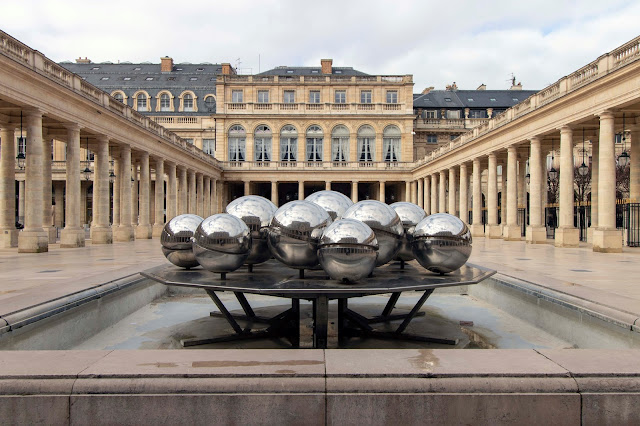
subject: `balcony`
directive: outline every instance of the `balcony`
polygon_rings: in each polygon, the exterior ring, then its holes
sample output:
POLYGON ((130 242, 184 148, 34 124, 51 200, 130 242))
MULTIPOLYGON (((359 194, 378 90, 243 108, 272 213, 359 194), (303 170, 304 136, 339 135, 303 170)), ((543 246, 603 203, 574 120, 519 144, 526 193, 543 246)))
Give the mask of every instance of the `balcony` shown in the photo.
POLYGON ((392 169, 400 171, 405 171, 412 170, 414 163, 406 162, 385 162, 365 161, 367 162, 353 161, 338 162, 332 161, 310 161, 302 160, 297 162, 293 161, 251 162, 241 162, 231 161, 221 162, 223 168, 233 171, 240 169, 244 171, 256 171, 268 169, 275 171, 283 171, 295 169, 297 171, 303 170, 328 171, 339 169, 341 171, 354 171, 385 170, 392 169))

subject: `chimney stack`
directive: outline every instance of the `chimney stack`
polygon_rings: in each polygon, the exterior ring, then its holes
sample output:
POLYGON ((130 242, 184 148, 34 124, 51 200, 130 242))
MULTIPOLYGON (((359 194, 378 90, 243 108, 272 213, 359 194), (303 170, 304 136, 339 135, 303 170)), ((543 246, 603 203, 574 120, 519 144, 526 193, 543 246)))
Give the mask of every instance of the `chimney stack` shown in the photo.
POLYGON ((476 90, 486 90, 486 86, 483 82, 476 90))
POLYGON ((161 72, 172 72, 173 68, 173 59, 167 56, 166 56, 162 58, 161 59, 161 72))
POLYGON ((82 63, 87 64, 91 63, 91 60, 86 57, 84 59, 80 57, 77 60, 76 58, 76 63, 82 63))
POLYGON ((236 74, 235 70, 233 68, 230 64, 231 63, 222 63, 222 74, 225 75, 232 75, 236 74))
POLYGON ((332 59, 321 59, 321 70, 322 74, 332 74, 332 59))

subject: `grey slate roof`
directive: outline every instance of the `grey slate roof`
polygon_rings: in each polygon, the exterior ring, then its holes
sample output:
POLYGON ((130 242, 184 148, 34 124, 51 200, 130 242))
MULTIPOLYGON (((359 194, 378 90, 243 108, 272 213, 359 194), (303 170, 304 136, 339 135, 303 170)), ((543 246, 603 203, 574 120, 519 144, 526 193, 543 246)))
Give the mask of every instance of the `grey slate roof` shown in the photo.
POLYGON ((432 90, 426 94, 414 94, 414 108, 421 108, 425 109, 434 108, 480 108, 484 109, 488 108, 505 109, 525 100, 526 99, 539 91, 533 90, 458 90, 454 91, 442 90, 432 90))
MULTIPOLYGON (((295 67, 281 66, 256 74, 259 75, 276 75, 280 76, 295 75, 323 75, 321 71, 321 67, 295 67)), ((356 70, 351 67, 332 67, 332 75, 361 76, 368 76, 369 74, 356 70)))

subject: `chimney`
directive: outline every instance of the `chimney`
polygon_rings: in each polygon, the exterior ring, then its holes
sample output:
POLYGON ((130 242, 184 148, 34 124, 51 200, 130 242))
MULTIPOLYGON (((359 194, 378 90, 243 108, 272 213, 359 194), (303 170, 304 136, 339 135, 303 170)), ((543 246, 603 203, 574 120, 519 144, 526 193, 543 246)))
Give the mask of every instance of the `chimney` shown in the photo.
POLYGON ((173 59, 167 56, 166 56, 162 58, 161 59, 161 72, 172 72, 173 68, 173 59))
POLYGON ((476 90, 486 90, 486 86, 483 82, 476 90))
POLYGON ((430 91, 434 89, 434 86, 431 86, 426 88, 422 91, 422 93, 420 94, 424 95, 430 93, 430 91))
POLYGON ((76 63, 80 63, 87 64, 91 63, 91 60, 86 57, 84 59, 80 57, 77 60, 76 58, 76 63))
POLYGON ((322 74, 332 74, 332 59, 321 59, 321 70, 322 74))
POLYGON ((222 74, 225 75, 232 75, 236 74, 235 70, 233 68, 230 64, 231 63, 222 63, 222 74))
POLYGON ((522 86, 521 82, 518 82, 518 84, 512 84, 512 85, 509 90, 522 90, 522 86))

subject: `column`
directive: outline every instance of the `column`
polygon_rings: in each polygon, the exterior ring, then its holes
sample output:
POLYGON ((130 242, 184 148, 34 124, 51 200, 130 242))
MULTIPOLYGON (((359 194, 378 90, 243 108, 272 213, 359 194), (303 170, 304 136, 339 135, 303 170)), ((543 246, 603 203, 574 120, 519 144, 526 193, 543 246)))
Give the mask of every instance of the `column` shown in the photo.
POLYGON ((42 201, 43 217, 43 228, 48 235, 49 244, 56 244, 57 231, 54 226, 52 198, 52 189, 53 184, 52 177, 52 138, 43 136, 43 197, 42 201))
POLYGON ((278 182, 272 179, 271 184, 271 202, 277 206, 278 206, 278 182))
POLYGON ((546 229, 542 220, 543 210, 542 189, 542 181, 547 178, 543 175, 543 169, 541 153, 541 139, 538 137, 533 137, 530 141, 529 171, 530 175, 530 214, 529 225, 526 230, 526 241, 533 244, 546 242, 546 229))
POLYGON ((131 215, 132 225, 135 229, 139 221, 139 182, 138 165, 132 155, 132 166, 131 199, 131 215))
POLYGON ((164 211, 164 158, 156 158, 155 163, 155 199, 154 203, 155 213, 155 222, 152 231, 152 238, 160 237, 165 224, 164 211))
POLYGON ((115 180, 113 186, 112 227, 114 231, 120 224, 120 216, 121 212, 120 205, 122 174, 120 155, 119 151, 115 148, 113 156, 115 180))
MULTIPOLYGON (((135 235, 137 239, 150 239, 152 236, 152 229, 150 221, 150 173, 149 152, 142 152, 140 155, 140 177, 139 200, 139 222, 136 228, 135 235)), ((175 164, 174 166, 174 182, 175 180, 175 164)))
POLYGON ((222 180, 212 179, 212 214, 217 214, 220 210, 220 201, 222 184, 222 180))
POLYGON ((189 169, 187 177, 188 187, 188 213, 192 214, 196 214, 196 178, 195 171, 189 169))
POLYGON ((351 197, 352 201, 352 202, 357 203, 358 201, 358 181, 352 181, 351 197))
POLYGON ((597 252, 622 252, 622 238, 621 231, 616 230, 615 205, 616 199, 615 168, 616 164, 615 153, 615 141, 614 116, 612 112, 608 111, 604 111, 600 116, 599 156, 598 179, 598 226, 593 232, 593 250, 597 252))
POLYGON ((573 130, 568 126, 562 126, 560 130, 560 160, 559 183, 559 220, 558 227, 555 232, 555 238, 554 245, 557 247, 577 247, 579 242, 579 231, 574 225, 574 172, 573 149, 573 130))
POLYGON ((630 149, 630 198, 633 203, 640 203, 640 123, 636 117, 636 124, 631 127, 630 138, 631 136, 630 149))
POLYGON ((18 221, 24 225, 25 213, 25 180, 20 180, 18 184, 18 221))
POLYGON ((424 185, 423 190, 424 194, 423 197, 424 205, 423 207, 428 216, 431 210, 430 196, 430 178, 431 177, 427 176, 423 179, 424 181, 424 185))
POLYGON ((188 204, 187 171, 184 166, 178 166, 177 168, 179 172, 179 183, 178 206, 178 214, 186 214, 188 211, 188 204))
POLYGON ((201 217, 204 217, 204 189, 203 176, 201 173, 197 173, 196 176, 196 214, 201 217))
POLYGON ((386 181, 380 181, 379 184, 379 201, 385 203, 386 191, 386 181))
MULTIPOLYGON (((18 235, 18 253, 36 253, 48 251, 48 233, 43 227, 43 197, 45 186, 43 173, 44 163, 47 159, 44 158, 44 142, 42 136, 42 113, 37 110, 27 110, 26 115, 26 122, 27 136, 26 140, 25 199, 25 219, 24 228, 18 235)), ((50 187, 50 181, 46 183, 50 187)))
POLYGON ((204 185, 203 193, 204 197, 203 200, 203 213, 202 217, 205 218, 209 217, 211 214, 211 180, 209 176, 203 176, 203 187, 204 185))
POLYGON ((468 223, 468 183, 468 177, 467 166, 465 162, 460 165, 459 188, 459 217, 464 223, 468 223))
POLYGON ((506 225, 507 219, 506 214, 507 216, 507 174, 506 165, 502 163, 501 172, 501 194, 502 192, 500 203, 500 224, 502 231, 506 225))
POLYGON ((416 195, 417 189, 417 181, 412 181, 411 184, 411 201, 413 204, 417 204, 417 193, 416 195))
POLYGON ((457 215, 456 208, 456 171, 454 167, 450 167, 449 170, 449 180, 448 185, 449 189, 448 208, 448 213, 455 216, 457 215))
POLYGON ((446 212, 446 186, 445 188, 446 180, 446 176, 445 171, 439 171, 439 193, 438 197, 439 205, 438 210, 441 214, 446 212))
MULTIPOLYGON (((526 197, 527 192, 526 175, 526 161, 522 160, 518 162, 518 175, 517 188, 518 196, 517 203, 518 209, 522 208, 525 209, 525 213, 522 220, 524 220, 526 225, 526 204, 527 204, 526 197)), ((521 215, 517 212, 516 212, 517 218, 521 215)))
POLYGON ((424 208, 424 200, 423 195, 424 197, 423 183, 423 179, 418 177, 417 182, 417 205, 421 207, 422 208, 424 208))
POLYGON ((167 163, 166 166, 168 178, 168 188, 167 186, 168 193, 167 198, 166 217, 167 222, 178 215, 178 195, 177 178, 176 174, 177 168, 175 163, 167 163))
POLYGON ((298 199, 300 200, 304 200, 305 196, 304 195, 304 181, 300 180, 299 182, 298 180, 298 199))
POLYGON ((331 181, 326 181, 325 184, 325 190, 331 190, 331 183, 332 185, 331 181))
POLYGON ((485 233, 490 238, 501 238, 501 229, 498 224, 497 181, 497 159, 496 154, 492 152, 488 157, 488 172, 487 205, 488 221, 485 233))
POLYGON ((405 184, 405 199, 403 199, 407 202, 410 202, 411 200, 411 183, 410 181, 406 181, 405 184))
POLYGON ((484 236, 484 228, 482 222, 482 202, 481 179, 481 164, 479 158, 474 158, 473 163, 472 178, 473 182, 472 195, 472 219, 471 232, 473 237, 479 237, 484 236))
POLYGON ((438 191, 437 190, 438 185, 437 182, 437 176, 436 174, 432 174, 430 178, 431 180, 431 189, 430 198, 431 196, 430 205, 430 214, 434 214, 438 212, 437 195, 438 191))
POLYGON ((54 226, 57 228, 64 228, 64 181, 54 181, 53 183, 55 208, 54 209, 54 226))
MULTIPOLYGON (((112 228, 109 225, 109 138, 100 134, 97 138, 97 146, 94 155, 94 162, 95 166, 93 188, 93 218, 91 226, 91 235, 92 245, 97 244, 111 244, 113 240, 112 228)), ((114 193, 119 192, 114 187, 114 193)))
POLYGON ((120 150, 121 154, 121 163, 120 170, 122 177, 120 181, 120 225, 115 229, 114 241, 125 242, 134 240, 134 230, 132 226, 132 214, 131 195, 132 191, 131 160, 131 147, 128 145, 122 145, 120 150))
MULTIPOLYGON (((518 202, 517 198, 518 188, 517 157, 517 151, 516 146, 510 146, 507 150, 507 168, 506 172, 507 176, 507 183, 506 194, 503 188, 503 197, 506 195, 506 226, 504 227, 503 234, 505 240, 512 241, 519 241, 521 238, 521 230, 517 223, 517 214, 518 202)), ((503 174, 505 172, 503 168, 503 174)))
POLYGON ((245 196, 247 195, 251 195, 251 182, 249 181, 243 181, 244 187, 243 191, 245 196))
POLYGON ((18 246, 18 231, 15 226, 15 163, 16 154, 15 151, 15 136, 14 125, 0 124, 0 184, 0 248, 9 248, 18 246))

